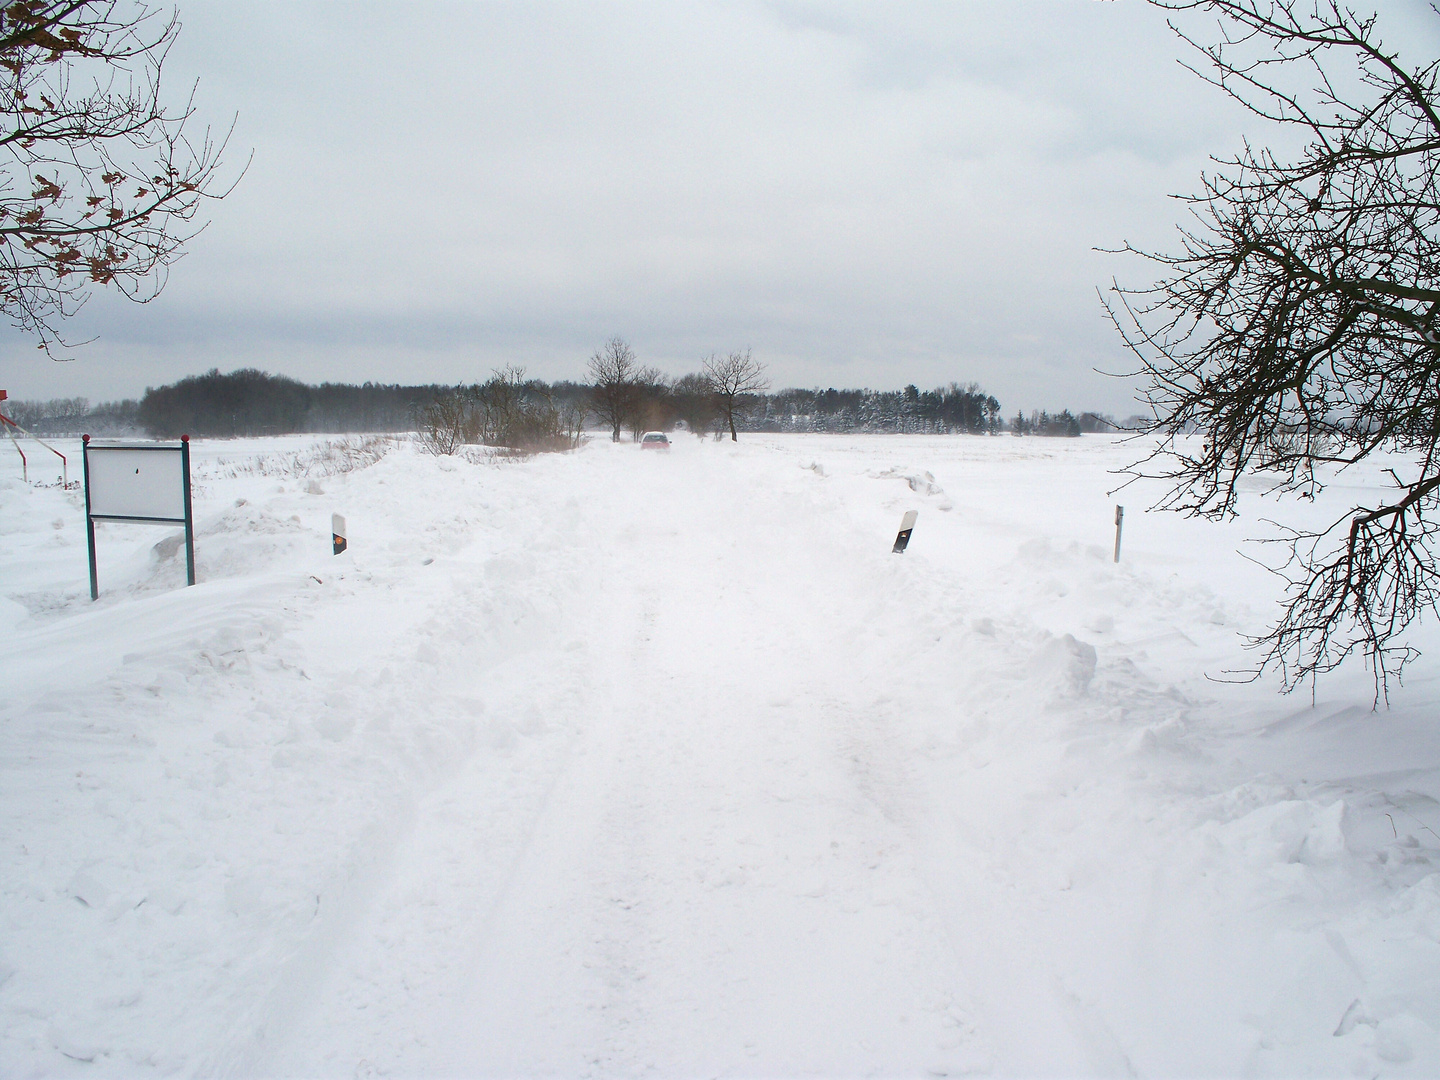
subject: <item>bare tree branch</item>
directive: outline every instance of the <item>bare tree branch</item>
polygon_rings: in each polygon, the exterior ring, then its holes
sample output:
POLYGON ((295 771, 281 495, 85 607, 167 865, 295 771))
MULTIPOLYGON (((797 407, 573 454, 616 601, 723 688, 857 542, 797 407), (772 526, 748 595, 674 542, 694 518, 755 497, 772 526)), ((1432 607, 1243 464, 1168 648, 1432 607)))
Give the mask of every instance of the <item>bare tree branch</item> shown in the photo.
POLYGON ((1146 288, 1112 288, 1106 311, 1138 360, 1162 440, 1159 450, 1133 470, 1172 482, 1161 507, 1193 515, 1233 516, 1243 477, 1268 474, 1274 491, 1314 497, 1331 467, 1344 469, 1378 452, 1398 452, 1409 464, 1392 471, 1397 495, 1376 506, 1356 506, 1327 531, 1288 533, 1278 571, 1287 578, 1282 617, 1253 643, 1264 667, 1277 666, 1288 689, 1360 652, 1373 669, 1378 702, 1416 653, 1397 639, 1424 610, 1436 610, 1433 516, 1440 501, 1440 120, 1436 94, 1440 60, 1408 66, 1379 39, 1375 15, 1361 16, 1330 0, 1151 0, 1168 11, 1197 10, 1219 15, 1218 39, 1208 44, 1175 30, 1204 59, 1199 74, 1260 117, 1306 131, 1309 142, 1294 162, 1248 145, 1202 178, 1200 193, 1183 198, 1193 212, 1175 253, 1136 252, 1159 266, 1160 280, 1146 288))
POLYGON ((165 287, 169 267, 204 225, 196 222, 201 203, 225 197, 240 177, 223 186, 219 170, 230 132, 216 138, 208 128, 192 139, 187 127, 194 115, 193 90, 181 109, 171 110, 161 102, 162 66, 180 28, 176 16, 122 0, 15 0, 0 7, 0 153, 7 155, 0 170, 0 311, 52 356, 66 347, 58 325, 82 306, 94 285, 113 287, 137 303, 149 302, 165 287))

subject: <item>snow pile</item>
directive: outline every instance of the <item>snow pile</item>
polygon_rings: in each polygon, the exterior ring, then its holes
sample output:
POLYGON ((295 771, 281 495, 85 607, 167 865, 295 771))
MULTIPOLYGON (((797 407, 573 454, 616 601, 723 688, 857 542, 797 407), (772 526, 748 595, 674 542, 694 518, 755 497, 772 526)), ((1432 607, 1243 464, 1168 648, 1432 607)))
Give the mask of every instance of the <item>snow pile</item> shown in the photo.
POLYGON ((924 495, 938 497, 934 504, 937 509, 948 511, 954 506, 946 496, 944 490, 935 481, 934 475, 927 470, 904 466, 892 466, 883 470, 872 471, 869 475, 878 479, 897 479, 904 480, 911 491, 924 495))
MULTIPOLYGON (((102 526, 99 603, 88 601, 82 496, 0 475, 0 646, 6 659, 0 750, 0 1072, 7 1074, 468 1075, 566 1074, 1433 1075, 1440 1070, 1440 774, 1433 720, 1440 688, 1425 668, 1378 714, 1364 671, 1340 673, 1311 701, 1277 696, 1272 682, 1216 681, 1247 662, 1236 635, 1263 627, 1275 583, 1235 552, 1263 508, 1257 492, 1240 523, 1216 526, 1139 513, 1146 493, 1131 494, 1122 563, 1112 562, 1113 474, 1134 450, 1110 440, 799 436, 717 444, 681 438, 668 456, 597 440, 575 454, 522 460, 433 458, 406 444, 288 438, 195 445, 198 586, 188 590, 173 528, 102 526), (908 553, 888 552, 903 510, 922 510, 908 553), (332 557, 328 520, 337 510, 349 520, 351 551, 332 557)), ((1432 626, 1416 643, 1440 656, 1432 626)))

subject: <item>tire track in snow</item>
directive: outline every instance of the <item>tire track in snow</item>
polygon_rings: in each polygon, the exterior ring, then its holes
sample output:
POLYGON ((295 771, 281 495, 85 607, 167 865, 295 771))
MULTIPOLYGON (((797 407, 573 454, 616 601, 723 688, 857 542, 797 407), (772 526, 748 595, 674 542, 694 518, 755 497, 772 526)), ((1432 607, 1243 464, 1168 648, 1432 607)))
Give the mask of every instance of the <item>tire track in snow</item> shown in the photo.
MULTIPOLYGON (((874 690, 855 681, 865 670, 851 589, 807 595, 818 562, 829 575, 854 575, 853 538, 826 532, 828 521, 788 537, 763 523, 778 521, 796 492, 745 483, 746 459, 715 454, 640 462, 609 452, 574 464, 602 474, 574 545, 552 553, 600 585, 574 603, 592 619, 574 678, 581 723, 544 796, 527 802, 532 817, 486 918, 441 917, 447 940, 403 943, 421 954, 441 948, 465 956, 378 1032, 368 1023, 306 1033, 338 1051, 365 1027, 365 1066, 403 1072, 615 1074, 720 1072, 957 1073, 986 1067, 992 1056, 973 1024, 972 996, 915 868, 911 842, 858 778, 852 749, 874 690), (623 487, 606 470, 633 473, 623 487)), ((485 832, 486 799, 455 798, 460 819, 422 813, 414 843, 431 862, 481 857, 487 849, 468 840, 485 832)), ((402 896, 416 887, 402 872, 382 910, 404 919, 402 896)), ((429 897, 436 908, 475 902, 481 891, 442 890, 429 897)), ((383 917, 359 936, 360 952, 388 947, 383 917)), ((304 1060, 339 1065, 343 1057, 315 1053, 304 1060)), ((466 773, 454 786, 472 788, 477 777, 466 773)), ((864 782, 886 783, 884 769, 864 782)))

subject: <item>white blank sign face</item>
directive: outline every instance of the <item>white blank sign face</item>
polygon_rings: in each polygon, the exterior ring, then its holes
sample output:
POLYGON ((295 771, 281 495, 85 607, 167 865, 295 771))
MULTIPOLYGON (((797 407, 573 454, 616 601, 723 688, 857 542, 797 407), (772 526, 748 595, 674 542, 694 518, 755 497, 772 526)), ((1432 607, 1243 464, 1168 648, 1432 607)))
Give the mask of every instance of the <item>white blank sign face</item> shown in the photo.
POLYGON ((185 516, 184 482, 182 452, 179 448, 139 449, 92 447, 88 449, 88 477, 91 515, 184 520, 185 516))

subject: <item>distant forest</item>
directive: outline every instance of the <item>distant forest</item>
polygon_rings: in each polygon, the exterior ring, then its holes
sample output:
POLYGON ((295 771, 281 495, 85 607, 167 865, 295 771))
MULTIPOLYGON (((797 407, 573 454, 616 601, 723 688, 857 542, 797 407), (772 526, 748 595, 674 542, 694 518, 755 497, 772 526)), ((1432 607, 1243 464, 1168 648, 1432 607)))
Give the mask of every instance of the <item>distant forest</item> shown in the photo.
MULTIPOLYGON (((421 429, 427 410, 448 396, 475 388, 438 385, 305 383, 251 369, 223 374, 216 370, 146 391, 142 398, 91 405, 85 398, 4 402, 0 410, 21 426, 40 435, 126 435, 224 437, 301 433, 398 432, 421 429)), ((1000 403, 975 384, 955 384, 923 392, 912 384, 901 391, 789 389, 747 396, 736 426, 748 432, 930 433, 1078 436, 1083 433, 1121 429, 1112 418, 1095 413, 1035 412, 1004 418, 1000 403)), ((646 389, 642 426, 667 429, 682 425, 705 434, 713 421, 692 376, 669 383, 660 380, 646 389)), ((588 409, 593 388, 583 382, 526 380, 525 389, 564 408, 588 409)))

